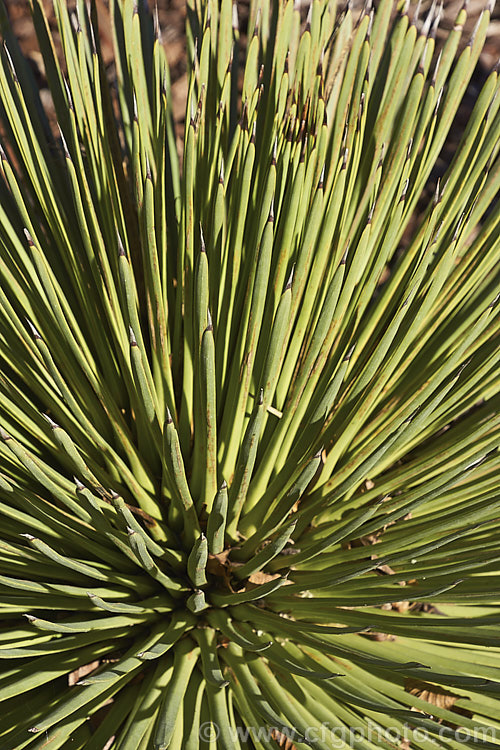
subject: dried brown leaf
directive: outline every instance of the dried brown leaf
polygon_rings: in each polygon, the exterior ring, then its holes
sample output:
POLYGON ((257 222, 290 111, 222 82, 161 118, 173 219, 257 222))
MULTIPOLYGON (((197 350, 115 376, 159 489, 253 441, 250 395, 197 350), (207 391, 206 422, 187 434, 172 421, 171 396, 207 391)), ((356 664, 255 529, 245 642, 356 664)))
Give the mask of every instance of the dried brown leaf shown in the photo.
MULTIPOLYGON (((455 705, 457 701, 463 697, 448 690, 442 687, 419 680, 408 678, 405 683, 405 691, 425 701, 434 706, 454 712, 459 715, 471 718, 474 714, 467 709, 455 705)), ((437 721, 442 724, 451 728, 459 728, 460 725, 438 719, 437 721)))
POLYGON ((217 576, 218 575, 224 577, 227 573, 227 569, 229 565, 228 560, 228 556, 231 550, 224 550, 222 553, 214 555, 209 553, 208 557, 207 566, 207 571, 212 574, 217 576))
POLYGON ((249 576, 248 581, 251 584, 260 585, 276 579, 276 578, 280 578, 280 574, 269 574, 259 571, 249 576))
POLYGON ((370 632, 363 635, 370 640, 379 642, 388 640, 391 641, 397 641, 397 636, 390 634, 378 632, 370 632))
POLYGON ((226 587, 232 590, 230 583, 230 564, 228 559, 231 549, 227 549, 217 555, 209 554, 206 568, 207 572, 222 579, 226 587))
POLYGON ((272 729, 271 733, 271 737, 277 742, 278 746, 284 750, 297 750, 296 745, 292 741, 292 740, 287 737, 276 729, 272 729))
POLYGON ((68 674, 68 685, 73 686, 77 684, 81 679, 89 674, 99 667, 101 662, 98 660, 89 663, 81 666, 72 672, 68 674))

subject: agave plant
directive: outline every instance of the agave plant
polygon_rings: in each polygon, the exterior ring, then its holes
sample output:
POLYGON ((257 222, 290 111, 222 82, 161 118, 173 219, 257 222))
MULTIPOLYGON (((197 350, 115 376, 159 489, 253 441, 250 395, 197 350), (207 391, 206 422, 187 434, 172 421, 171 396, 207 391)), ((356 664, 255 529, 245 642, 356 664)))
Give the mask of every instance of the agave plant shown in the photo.
POLYGON ((376 9, 337 9, 335 0, 312 0, 306 20, 291 0, 251 0, 245 28, 230 0, 189 0, 187 11, 187 42, 190 65, 182 164, 178 159, 169 76, 159 25, 141 0, 109 0, 115 52, 114 79, 105 76, 94 3, 54 1, 58 30, 51 31, 40 0, 31 0, 32 14, 58 123, 48 120, 31 72, 2 9, 0 233, 0 512, 0 656, 1 750, 48 747, 130 750, 216 748, 457 748, 465 744, 500 747, 499 520, 499 293, 500 82, 495 69, 487 77, 450 163, 436 184, 436 165, 484 44, 491 8, 486 7, 465 47, 460 41, 467 12, 463 7, 438 56, 434 51, 439 12, 434 5, 421 20, 417 8, 381 0, 376 9))

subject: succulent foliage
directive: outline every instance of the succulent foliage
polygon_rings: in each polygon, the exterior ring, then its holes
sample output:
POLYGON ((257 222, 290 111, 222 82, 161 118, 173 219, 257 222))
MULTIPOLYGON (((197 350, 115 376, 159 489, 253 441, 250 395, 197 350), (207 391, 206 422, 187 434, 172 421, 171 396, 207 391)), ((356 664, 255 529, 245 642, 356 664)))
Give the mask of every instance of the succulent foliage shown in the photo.
POLYGON ((217 748, 390 747, 383 732, 414 732, 401 748, 459 748, 465 741, 500 748, 500 593, 498 537, 499 407, 499 287, 500 85, 497 69, 488 74, 447 171, 435 185, 435 167, 481 52, 491 11, 485 8, 470 39, 460 43, 467 11, 461 10, 438 56, 434 49, 439 16, 434 4, 422 20, 416 8, 381 0, 375 9, 337 8, 334 0, 312 0, 306 24, 293 0, 251 0, 244 29, 230 0, 188 0, 187 37, 190 66, 182 160, 177 154, 169 74, 158 24, 142 0, 109 0, 116 61, 112 82, 105 76, 95 3, 54 1, 58 29, 50 29, 40 0, 32 0, 32 13, 58 124, 50 120, 2 7, 0 82, 0 463, 0 685, 2 750, 48 747, 128 750, 217 748), (273 730, 244 737, 245 726, 273 730), (324 724, 345 738, 316 730, 324 724))

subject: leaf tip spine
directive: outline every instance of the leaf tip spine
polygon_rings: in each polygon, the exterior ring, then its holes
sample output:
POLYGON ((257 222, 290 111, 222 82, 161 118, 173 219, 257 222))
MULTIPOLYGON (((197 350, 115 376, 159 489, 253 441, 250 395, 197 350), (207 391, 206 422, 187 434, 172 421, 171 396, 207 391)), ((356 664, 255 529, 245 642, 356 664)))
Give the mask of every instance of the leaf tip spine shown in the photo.
POLYGON ((154 33, 156 41, 160 43, 162 42, 162 37, 160 24, 159 19, 158 4, 157 0, 155 0, 153 13, 154 33))
POLYGON ((130 346, 133 347, 137 347, 138 345, 136 337, 132 327, 130 325, 129 328, 129 338, 130 346))
POLYGON ((120 235, 118 231, 117 232, 118 256, 121 257, 127 257, 125 249, 120 235))
POLYGON ((74 112, 74 105, 73 101, 70 87, 68 82, 64 76, 63 80, 65 88, 68 101, 68 106, 71 111, 74 112))
POLYGON ((68 146, 61 127, 59 123, 58 122, 59 136, 60 134, 61 144, 62 146, 65 159, 72 161, 68 146))
POLYGON ((259 33, 259 29, 261 21, 261 9, 259 6, 257 10, 255 24, 252 37, 257 37, 259 33))
POLYGON ((355 349, 356 345, 357 344, 353 344, 349 349, 343 358, 342 362, 349 362, 355 349))
POLYGON ((345 250, 341 258, 340 263, 341 266, 345 266, 347 262, 347 259, 350 247, 350 239, 345 250))
POLYGON ((31 248, 35 246, 35 244, 31 235, 28 229, 25 227, 23 230, 28 246, 31 248))
POLYGON ((366 224, 369 225, 372 223, 374 213, 376 205, 376 200, 374 200, 369 210, 368 216, 367 217, 366 224))
POLYGON ((318 185, 318 190, 323 190, 324 186, 325 173, 326 169, 326 164, 324 163, 322 167, 318 185))
POLYGON ((35 340, 42 340, 42 338, 40 334, 34 325, 29 319, 30 318, 25 318, 26 321, 35 340))
POLYGON ((19 81, 9 49, 8 49, 6 41, 4 41, 4 51, 6 55, 11 73, 15 84, 19 84, 19 81))
MULTIPOLYGON (((91 49, 91 53, 93 57, 97 57, 97 49, 95 35, 93 25, 90 18, 90 12, 89 14, 89 23, 90 37, 91 49)), ((89 7, 87 7, 88 12, 90 11, 89 7)))
POLYGON ((430 87, 435 88, 437 76, 440 67, 442 56, 442 51, 441 49, 436 60, 430 82, 430 87))
POLYGON ((209 309, 207 309, 207 326, 205 330, 205 332, 212 332, 213 330, 213 323, 211 314, 209 309))
POLYGON ((54 430, 60 428, 60 426, 53 420, 52 420, 50 416, 44 413, 42 415, 46 420, 53 431, 54 430))

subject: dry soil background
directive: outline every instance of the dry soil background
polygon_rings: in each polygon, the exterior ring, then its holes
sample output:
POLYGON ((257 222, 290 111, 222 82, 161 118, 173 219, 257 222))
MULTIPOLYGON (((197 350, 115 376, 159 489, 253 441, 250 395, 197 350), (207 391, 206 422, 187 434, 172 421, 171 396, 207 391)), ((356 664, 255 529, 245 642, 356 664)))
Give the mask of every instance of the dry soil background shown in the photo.
MULTIPOLYGON (((186 52, 184 35, 185 19, 185 0, 158 0, 158 10, 164 45, 171 72, 174 117, 180 134, 184 121, 185 98, 187 93, 186 52)), ((29 10, 29 0, 5 0, 13 29, 21 44, 23 50, 35 70, 45 104, 50 110, 50 98, 47 93, 43 64, 37 45, 29 10)), ((480 84, 491 68, 496 65, 500 57, 500 1, 492 13, 492 20, 486 45, 481 57, 480 64, 469 89, 456 128, 456 135, 472 106, 477 95, 480 84)), ((95 0, 100 20, 101 44, 105 62, 109 68, 109 75, 113 76, 113 56, 111 36, 108 23, 108 0, 95 0)), ((444 3, 442 17, 437 36, 438 45, 451 27, 464 0, 452 0, 444 3)), ((468 17, 464 38, 464 44, 487 0, 471 0, 467 3, 468 17)), ((52 0, 43 0, 51 27, 57 29, 52 6, 52 0)), ((248 0, 240 0, 237 4, 240 17, 245 17, 248 0)), ((296 0, 305 16, 311 0, 296 0)), ((422 16, 431 4, 430 0, 423 0, 421 12, 422 16)), ((359 5, 359 0, 354 0, 354 6, 359 5)), ((70 6, 74 4, 74 0, 68 0, 70 6)))

